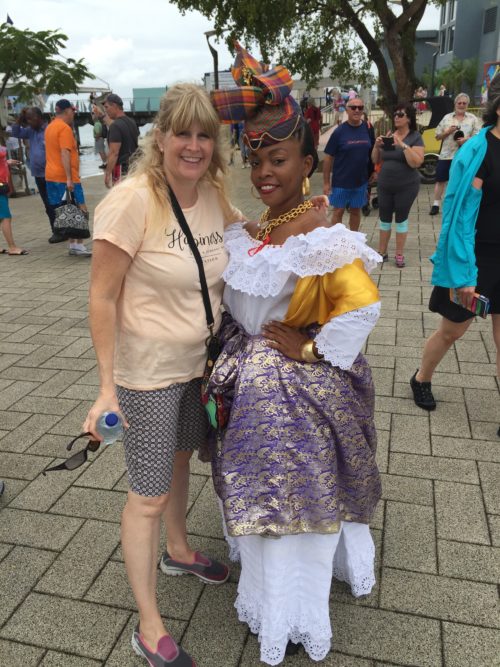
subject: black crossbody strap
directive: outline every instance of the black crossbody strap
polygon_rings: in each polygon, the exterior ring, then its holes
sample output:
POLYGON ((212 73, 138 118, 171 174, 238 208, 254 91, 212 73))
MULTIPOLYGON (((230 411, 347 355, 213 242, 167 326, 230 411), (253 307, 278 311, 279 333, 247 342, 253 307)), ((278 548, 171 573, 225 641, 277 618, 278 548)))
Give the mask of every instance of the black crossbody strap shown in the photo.
POLYGON ((209 294, 202 258, 185 217, 173 190, 168 186, 171 204, 182 231, 186 237, 190 248, 196 262, 198 268, 203 302, 205 309, 208 330, 213 334, 214 319, 209 294))

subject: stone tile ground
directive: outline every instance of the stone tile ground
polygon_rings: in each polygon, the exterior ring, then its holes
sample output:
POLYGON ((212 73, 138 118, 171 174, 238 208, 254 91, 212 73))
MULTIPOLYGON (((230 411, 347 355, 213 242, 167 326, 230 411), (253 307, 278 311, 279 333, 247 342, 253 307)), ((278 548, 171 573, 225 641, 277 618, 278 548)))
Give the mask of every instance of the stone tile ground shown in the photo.
MULTIPOLYGON (((378 459, 383 476, 384 494, 373 525, 379 566, 378 583, 369 599, 354 601, 343 584, 334 583, 331 601, 335 649, 323 663, 327 667, 374 667, 384 665, 467 667, 500 666, 498 587, 500 580, 500 479, 499 400, 490 323, 477 322, 448 355, 434 379, 438 410, 430 416, 413 406, 408 381, 418 364, 423 342, 439 319, 427 311, 431 267, 427 259, 436 242, 440 220, 428 216, 432 188, 423 186, 411 216, 406 269, 399 270, 389 261, 375 275, 384 303, 382 318, 366 346, 377 388, 378 459)), ((107 667, 143 665, 130 652, 130 632, 136 620, 135 605, 126 581, 119 542, 119 523, 126 490, 121 445, 104 450, 87 465, 72 473, 42 477, 41 470, 66 456, 65 443, 77 433, 96 391, 97 377, 87 322, 88 259, 69 257, 63 245, 47 245, 48 225, 38 197, 12 200, 16 238, 32 252, 26 258, 0 257, 0 477, 6 481, 6 492, 0 500, 0 666, 5 667, 107 667)), ((200 667, 252 667, 259 664, 257 642, 237 620, 233 605, 239 571, 235 568, 230 583, 221 588, 206 587, 194 579, 159 577, 159 605, 173 634, 197 657, 200 667)), ((193 545, 227 559, 208 468, 196 461, 193 466, 188 524, 193 545)), ((260 203, 250 197, 248 174, 237 165, 231 171, 233 201, 250 217, 261 211, 260 203)), ((104 194, 101 178, 90 178, 84 184, 91 211, 104 194)), ((362 221, 362 229, 376 248, 376 216, 374 212, 362 221)), ((284 663, 300 667, 311 664, 303 654, 284 663)), ((318 175, 312 184, 320 191, 318 175)))

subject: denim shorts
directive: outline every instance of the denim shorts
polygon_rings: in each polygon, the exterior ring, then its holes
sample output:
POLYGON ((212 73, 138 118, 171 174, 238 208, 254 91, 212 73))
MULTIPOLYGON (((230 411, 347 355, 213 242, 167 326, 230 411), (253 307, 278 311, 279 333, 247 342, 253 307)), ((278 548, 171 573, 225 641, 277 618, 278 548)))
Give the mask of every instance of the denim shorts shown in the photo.
POLYGON ((0 220, 3 219, 10 218, 12 217, 11 212, 9 206, 8 197, 5 195, 0 195, 0 220))
POLYGON ((356 188, 349 188, 333 187, 333 188, 329 197, 329 202, 332 207, 342 209, 349 205, 350 208, 361 208, 368 203, 368 183, 366 183, 361 186, 356 188))
MULTIPOLYGON (((62 183, 49 181, 46 181, 48 202, 51 206, 60 206, 66 193, 66 183, 62 183)), ((73 195, 77 204, 81 205, 85 204, 84 192, 81 183, 74 183, 73 195)))

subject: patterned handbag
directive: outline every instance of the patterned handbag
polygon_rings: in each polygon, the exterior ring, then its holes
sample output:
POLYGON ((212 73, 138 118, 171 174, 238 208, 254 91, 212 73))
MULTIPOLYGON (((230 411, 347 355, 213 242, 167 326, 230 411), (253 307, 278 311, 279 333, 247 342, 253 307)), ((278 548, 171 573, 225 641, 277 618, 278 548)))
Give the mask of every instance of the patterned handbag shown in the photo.
POLYGON ((86 239, 90 237, 88 218, 88 213, 81 210, 76 203, 73 194, 67 188, 66 193, 66 201, 55 209, 54 233, 66 239, 72 238, 79 239, 86 239))

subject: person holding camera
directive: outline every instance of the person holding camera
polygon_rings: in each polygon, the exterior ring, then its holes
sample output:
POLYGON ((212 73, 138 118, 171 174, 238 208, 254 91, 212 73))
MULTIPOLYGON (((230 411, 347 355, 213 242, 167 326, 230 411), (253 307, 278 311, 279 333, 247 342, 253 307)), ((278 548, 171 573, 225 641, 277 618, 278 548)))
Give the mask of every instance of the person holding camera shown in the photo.
POLYGON ((378 175, 377 186, 380 219, 379 224, 380 229, 379 248, 378 252, 382 255, 384 261, 388 260, 387 250, 391 234, 393 216, 396 223, 396 247, 395 262, 398 269, 405 266, 404 250, 408 229, 408 218, 411 207, 418 194, 420 183, 420 177, 418 170, 424 159, 424 146, 422 138, 416 127, 416 110, 411 104, 398 104, 394 111, 394 130, 385 137, 380 136, 376 139, 371 156, 374 165, 382 164, 378 175))
POLYGON ((437 140, 443 140, 436 170, 436 181, 434 191, 434 200, 430 212, 431 217, 438 214, 445 187, 449 177, 451 162, 460 147, 471 137, 478 133, 481 128, 480 119, 467 111, 470 99, 466 93, 459 93, 455 98, 455 111, 445 115, 437 126, 435 135, 437 140))

